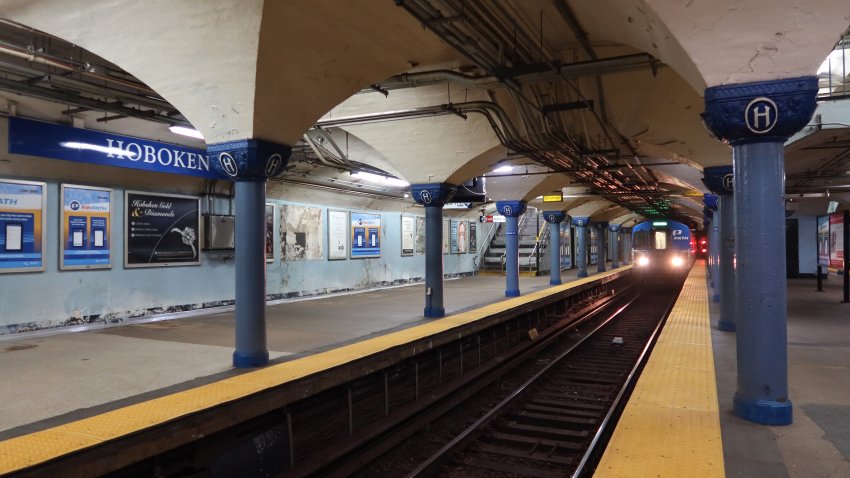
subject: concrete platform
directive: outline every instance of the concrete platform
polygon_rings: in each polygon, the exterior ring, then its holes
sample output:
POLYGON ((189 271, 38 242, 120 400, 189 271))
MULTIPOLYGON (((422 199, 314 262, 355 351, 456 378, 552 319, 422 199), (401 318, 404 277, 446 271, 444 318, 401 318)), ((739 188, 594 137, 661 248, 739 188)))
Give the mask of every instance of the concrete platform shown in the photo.
MULTIPOLYGON (((135 324, 77 333, 46 335, 31 334, 0 338, 0 373, 4 378, 4 386, 0 390, 0 403, 4 404, 0 420, 0 439, 7 439, 244 373, 231 367, 234 327, 232 310, 184 319, 135 324)), ((428 322, 421 314, 424 303, 424 284, 305 299, 295 299, 267 307, 268 343, 273 362, 281 362, 428 322)), ((504 300, 504 278, 478 276, 446 281, 445 306, 450 315, 504 300)), ((523 294, 549 288, 549 277, 520 278, 520 287, 523 294)), ((565 283, 576 279, 577 271, 571 270, 561 274, 565 283)))
POLYGON ((850 477, 850 304, 841 304, 841 277, 832 275, 824 284, 824 292, 817 292, 815 279, 793 279, 788 281, 789 287, 788 346, 790 398, 793 404, 794 423, 788 426, 770 427, 757 425, 735 417, 732 412, 732 400, 736 387, 736 351, 735 334, 716 330, 719 304, 711 304, 712 322, 715 326, 712 331, 726 477, 795 478, 826 477, 850 477))

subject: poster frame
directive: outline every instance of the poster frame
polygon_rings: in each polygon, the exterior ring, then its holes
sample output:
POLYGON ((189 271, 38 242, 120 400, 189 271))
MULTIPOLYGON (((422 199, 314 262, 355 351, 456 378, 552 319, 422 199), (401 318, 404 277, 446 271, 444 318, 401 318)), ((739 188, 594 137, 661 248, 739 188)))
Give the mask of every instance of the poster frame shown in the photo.
POLYGON ((446 255, 450 254, 450 246, 451 240, 450 236, 451 228, 451 219, 442 219, 442 233, 441 237, 442 243, 442 254, 446 255))
POLYGON ((412 215, 402 214, 400 218, 400 248, 402 257, 409 257, 415 255, 416 245, 416 237, 417 233, 416 228, 416 218, 412 215), (410 222, 412 234, 411 241, 411 247, 407 253, 404 247, 404 224, 406 220, 410 222))
MULTIPOLYGON (((272 207, 272 216, 271 253, 271 257, 266 256, 265 263, 271 263, 275 262, 275 255, 276 249, 274 245, 274 240, 275 236, 279 236, 280 234, 275 235, 275 228, 274 226, 277 220, 276 218, 277 214, 277 206, 273 203, 266 203, 264 208, 272 207)), ((264 225, 265 223, 265 209, 264 210, 264 225)), ((278 231, 280 229, 278 226, 278 231)), ((264 246, 265 248, 265 241, 264 246)))
POLYGON ((467 225, 468 237, 469 243, 467 247, 468 253, 474 254, 478 253, 477 222, 469 220, 467 225))
POLYGON ((328 258, 329 261, 348 260, 350 255, 350 246, 349 231, 351 227, 351 217, 349 211, 339 209, 329 208, 327 210, 327 236, 328 258), (341 213, 344 215, 342 233, 344 235, 343 242, 346 246, 343 256, 334 256, 332 247, 331 246, 332 229, 331 224, 333 213, 341 213))
POLYGON ((384 230, 384 223, 382 214, 379 212, 355 211, 349 211, 349 219, 348 234, 350 234, 349 239, 349 258, 354 259, 381 258, 382 246, 384 239, 383 228, 384 230), (354 226, 353 222, 355 214, 370 216, 376 216, 379 222, 378 231, 378 236, 379 242, 377 254, 357 254, 356 256, 352 243, 354 238, 353 233, 354 226))
POLYGON ((192 199, 197 201, 198 219, 197 223, 198 237, 198 244, 201 245, 204 232, 201 211, 201 197, 197 196, 151 191, 136 190, 124 189, 123 223, 124 235, 124 243, 123 260, 125 268, 144 268, 167 267, 196 266, 200 266, 202 262, 202 254, 199 246, 198 255, 198 260, 193 262, 188 262, 141 264, 129 264, 128 259, 128 240, 129 236, 128 231, 129 223, 126 219, 129 213, 128 209, 129 205, 128 198, 130 194, 139 194, 152 195, 182 199, 192 199))
POLYGON ((61 183, 60 185, 59 210, 59 270, 86 270, 111 269, 114 259, 114 250, 111 236, 115 226, 113 213, 114 211, 114 188, 61 183), (108 225, 107 229, 110 237, 108 237, 109 263, 104 265, 65 265, 64 260, 65 246, 64 237, 65 221, 64 214, 65 192, 66 188, 100 191, 109 193, 108 225))
POLYGON ((0 183, 15 184, 30 186, 40 186, 41 188, 41 265, 37 267, 28 267, 0 268, 0 274, 10 273, 33 272, 44 272, 46 268, 47 256, 47 246, 46 242, 47 234, 47 183, 42 181, 33 181, 13 179, 0 178, 0 183))

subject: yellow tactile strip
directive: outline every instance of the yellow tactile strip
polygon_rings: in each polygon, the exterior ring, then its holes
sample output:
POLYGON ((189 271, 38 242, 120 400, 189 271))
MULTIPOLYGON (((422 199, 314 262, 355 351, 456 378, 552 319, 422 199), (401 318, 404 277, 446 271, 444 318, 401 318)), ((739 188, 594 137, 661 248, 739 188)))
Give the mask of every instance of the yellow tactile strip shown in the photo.
POLYGON ((637 384, 595 473, 595 478, 640 478, 721 477, 725 476, 710 326, 705 270, 704 265, 697 264, 693 268, 660 336, 649 360, 637 384))
POLYGON ((17 471, 102 443, 136 432, 224 403, 230 402, 358 359, 425 338, 564 291, 619 273, 632 266, 627 266, 518 297, 506 300, 421 325, 288 362, 277 364, 220 381, 136 404, 52 428, 0 442, 0 475, 17 471))

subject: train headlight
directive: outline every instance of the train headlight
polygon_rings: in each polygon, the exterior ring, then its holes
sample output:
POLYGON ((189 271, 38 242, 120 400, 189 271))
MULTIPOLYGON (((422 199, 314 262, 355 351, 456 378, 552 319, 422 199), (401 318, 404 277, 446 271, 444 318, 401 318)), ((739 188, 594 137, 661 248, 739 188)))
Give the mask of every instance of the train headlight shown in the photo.
POLYGON ((676 256, 672 258, 671 262, 674 267, 680 267, 684 265, 684 260, 681 256, 676 256))
POLYGON ((649 263, 649 258, 645 256, 641 256, 637 258, 637 265, 640 266, 647 266, 649 263))

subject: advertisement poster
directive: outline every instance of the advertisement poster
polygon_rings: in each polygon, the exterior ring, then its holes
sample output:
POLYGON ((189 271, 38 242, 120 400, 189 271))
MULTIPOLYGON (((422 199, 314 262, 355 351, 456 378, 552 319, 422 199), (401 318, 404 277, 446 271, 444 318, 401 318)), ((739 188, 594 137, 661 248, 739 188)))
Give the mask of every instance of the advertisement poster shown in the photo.
POLYGON ((818 258, 818 264, 829 268, 830 262, 830 252, 829 245, 830 241, 829 224, 829 216, 819 216, 817 219, 817 236, 818 258))
POLYGON ((274 258, 274 205, 270 204, 265 204, 265 252, 266 262, 273 262, 274 258))
POLYGON ((415 231, 415 218, 411 216, 401 216, 401 256, 412 256, 414 253, 415 231))
POLYGON ((46 228, 46 183, 39 182, 0 180, 0 273, 11 272, 44 271, 44 248, 43 233, 46 228))
POLYGON ((572 267, 571 248, 571 225, 566 221, 559 224, 560 241, 561 267, 564 269, 568 269, 572 267))
POLYGON ((425 244, 426 236, 426 225, 425 217, 418 216, 414 219, 416 219, 415 230, 415 253, 418 255, 424 255, 426 246, 425 244))
POLYGON ((347 237, 348 221, 348 213, 344 211, 332 210, 328 210, 328 245, 329 249, 328 256, 328 260, 344 260, 348 258, 348 241, 347 237))
POLYGON ((587 228, 589 233, 588 237, 589 255, 589 264, 593 265, 597 264, 597 234, 600 234, 595 227, 587 228))
POLYGON ((447 255, 450 251, 450 220, 443 220, 442 235, 442 253, 447 255))
POLYGON ((323 209, 312 207, 285 204, 280 206, 280 222, 281 238, 282 260, 288 261, 318 260, 323 258, 323 248, 324 238, 322 229, 323 225, 323 209))
POLYGON ((381 252, 380 244, 381 238, 381 217, 379 214, 351 212, 351 258, 379 257, 381 252))
POLYGON ((458 244, 459 223, 455 220, 449 220, 450 228, 450 253, 455 254, 460 252, 458 244))
POLYGON ((467 221, 458 221, 452 220, 452 228, 453 238, 457 241, 452 243, 454 253, 458 253, 462 254, 468 252, 468 228, 467 221))
POLYGON ((125 267, 131 268, 140 267, 200 265, 200 246, 200 198, 191 196, 125 191, 125 267))
POLYGON ((111 201, 112 189, 62 184, 61 189, 61 199, 62 211, 60 233, 60 270, 111 268, 111 201))
POLYGON ((468 225, 469 235, 469 253, 477 253, 477 223, 473 221, 469 221, 468 225))
POLYGON ((843 270, 844 264, 844 227, 843 222, 844 212, 829 214, 829 267, 843 270))

